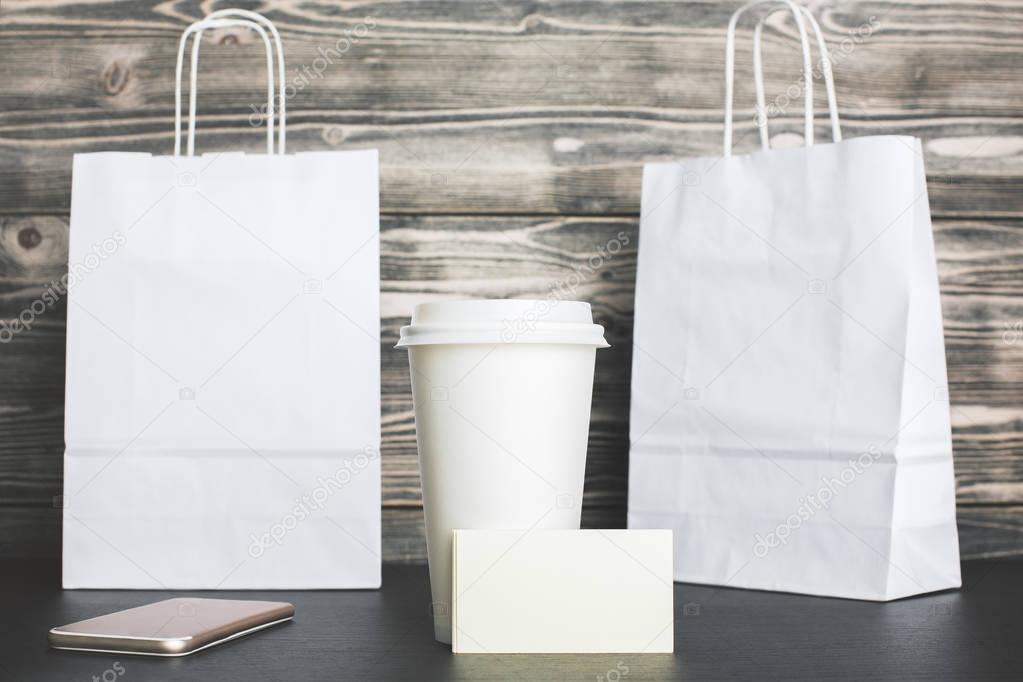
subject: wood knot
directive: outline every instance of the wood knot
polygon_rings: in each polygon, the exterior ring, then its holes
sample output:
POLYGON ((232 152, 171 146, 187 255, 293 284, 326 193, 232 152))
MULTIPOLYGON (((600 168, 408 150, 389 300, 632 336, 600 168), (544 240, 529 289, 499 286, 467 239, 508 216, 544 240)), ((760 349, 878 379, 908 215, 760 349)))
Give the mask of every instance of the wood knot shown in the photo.
POLYGON ((56 277, 66 270, 68 259, 68 225, 66 219, 50 216, 34 216, 32 217, 0 218, 0 265, 8 275, 16 277, 56 277))
POLYGON ((34 227, 26 227, 18 231, 17 239, 19 246, 25 250, 29 250, 38 246, 42 241, 42 236, 38 229, 34 227))
POLYGON ((103 75, 104 87, 105 92, 109 95, 116 95, 122 92, 127 85, 131 71, 130 67, 114 60, 106 69, 103 75))

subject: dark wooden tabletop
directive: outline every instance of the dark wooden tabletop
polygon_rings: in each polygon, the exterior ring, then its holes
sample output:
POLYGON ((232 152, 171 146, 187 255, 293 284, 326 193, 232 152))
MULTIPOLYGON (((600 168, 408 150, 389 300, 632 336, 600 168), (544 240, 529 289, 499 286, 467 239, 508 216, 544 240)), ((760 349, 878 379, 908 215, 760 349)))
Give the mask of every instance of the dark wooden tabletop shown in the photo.
POLYGON ((95 680, 128 682, 158 680, 215 680, 219 682, 269 680, 591 680, 603 682, 680 679, 838 679, 961 680, 1022 679, 1023 655, 1023 561, 991 560, 964 563, 964 589, 882 604, 680 584, 675 587, 675 654, 541 655, 452 655, 449 648, 434 641, 428 607, 428 578, 425 566, 385 565, 383 589, 376 591, 232 592, 204 593, 213 597, 288 600, 296 606, 295 621, 184 658, 166 659, 48 650, 46 632, 51 627, 166 598, 167 592, 107 591, 61 591, 58 567, 51 562, 5 560, 0 563, 3 635, 0 639, 0 678, 14 680, 95 680))

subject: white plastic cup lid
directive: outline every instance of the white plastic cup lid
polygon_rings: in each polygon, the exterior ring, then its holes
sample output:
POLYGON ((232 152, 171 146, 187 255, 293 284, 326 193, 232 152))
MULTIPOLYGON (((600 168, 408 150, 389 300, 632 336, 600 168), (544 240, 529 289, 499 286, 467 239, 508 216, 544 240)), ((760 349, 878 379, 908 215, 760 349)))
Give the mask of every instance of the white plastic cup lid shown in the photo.
POLYGON ((499 299, 501 300, 471 300, 432 302, 418 305, 414 308, 410 325, 401 327, 397 348, 423 345, 456 344, 540 343, 589 345, 599 348, 610 347, 603 335, 604 327, 593 323, 591 309, 588 303, 576 301, 499 299))

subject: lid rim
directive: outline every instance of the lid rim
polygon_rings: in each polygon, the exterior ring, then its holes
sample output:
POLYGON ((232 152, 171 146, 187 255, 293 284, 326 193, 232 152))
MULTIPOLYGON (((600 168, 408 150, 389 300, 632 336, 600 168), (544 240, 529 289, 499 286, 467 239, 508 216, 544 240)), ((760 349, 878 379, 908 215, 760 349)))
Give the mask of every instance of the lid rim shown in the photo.
POLYGON ((590 304, 579 301, 511 299, 471 299, 458 301, 436 301, 415 306, 409 324, 401 327, 396 348, 427 345, 542 343, 584 345, 607 348, 603 326, 593 323, 590 304))
POLYGON ((429 329, 408 325, 401 328, 396 348, 429 345, 449 345, 472 344, 503 345, 528 344, 583 345, 601 348, 610 347, 604 337, 603 326, 594 325, 560 325, 556 328, 538 326, 528 331, 518 332, 493 326, 484 326, 452 325, 448 326, 434 325, 429 329))

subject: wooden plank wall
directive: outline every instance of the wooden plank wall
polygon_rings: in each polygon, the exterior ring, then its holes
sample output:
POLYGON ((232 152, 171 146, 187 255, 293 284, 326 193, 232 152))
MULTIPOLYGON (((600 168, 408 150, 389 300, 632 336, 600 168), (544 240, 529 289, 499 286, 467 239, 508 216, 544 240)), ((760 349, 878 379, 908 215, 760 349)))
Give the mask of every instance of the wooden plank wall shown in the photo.
MULTIPOLYGON (((628 393, 640 168, 647 161, 717 153, 720 145, 724 27, 737 2, 628 0, 411 0, 324 2, 239 2, 269 15, 282 30, 290 64, 289 141, 293 150, 379 148, 382 157, 382 210, 385 557, 393 561, 423 560, 425 551, 406 354, 391 350, 398 329, 416 302, 442 298, 543 296, 620 230, 631 236, 629 246, 579 288, 579 298, 591 301, 614 349, 599 354, 583 521, 588 526, 623 526, 626 502, 628 393)), ((847 137, 894 132, 923 138, 942 285, 963 554, 970 557, 1023 554, 1023 279, 1023 33, 1023 1, 823 1, 811 3, 835 52, 839 102, 847 137)), ((192 1, 4 0, 0 12, 0 319, 14 319, 66 266, 71 154, 103 150, 171 151, 174 53, 185 24, 224 4, 192 1)), ((0 348, 0 554, 55 555, 60 547, 59 513, 52 500, 61 492, 65 310, 61 302, 0 348)), ((199 151, 260 150, 263 135, 249 120, 262 86, 261 47, 245 32, 226 28, 206 43, 201 76, 199 151)), ((777 14, 764 38, 768 93, 782 93, 797 77, 796 41, 790 24, 777 14)), ((738 145, 753 147, 747 27, 741 33, 738 145)), ((799 142, 800 110, 792 104, 773 125, 778 145, 799 142)))

